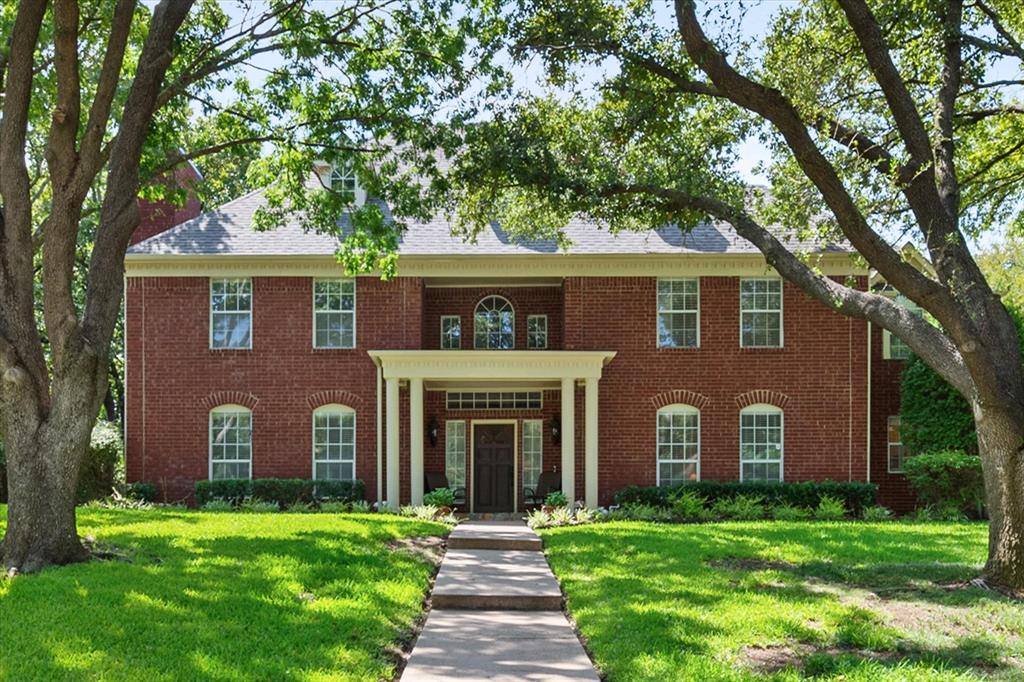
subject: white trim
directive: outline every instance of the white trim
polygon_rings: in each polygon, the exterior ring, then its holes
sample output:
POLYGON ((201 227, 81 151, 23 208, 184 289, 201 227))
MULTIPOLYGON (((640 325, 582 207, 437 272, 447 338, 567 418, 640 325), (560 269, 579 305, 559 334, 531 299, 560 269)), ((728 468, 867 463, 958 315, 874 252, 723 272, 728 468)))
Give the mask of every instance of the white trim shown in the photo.
MULTIPOLYGON (((324 413, 351 414, 353 419, 352 430, 352 481, 357 480, 356 463, 358 458, 357 445, 357 429, 356 410, 346 405, 334 403, 318 407, 310 413, 312 473, 311 480, 317 480, 316 471, 318 461, 316 457, 316 415, 324 413)), ((345 459, 339 460, 320 460, 320 462, 337 462, 346 463, 345 459)), ((326 480, 347 480, 345 479, 322 479, 326 480)), ((344 441, 340 444, 344 447, 344 441)))
MULTIPOLYGON (((219 277, 209 276, 208 281, 208 296, 207 300, 208 314, 208 346, 210 350, 224 351, 252 350, 254 343, 254 323, 255 317, 254 313, 255 299, 254 277, 219 277), (249 316, 249 337, 247 346, 235 346, 215 347, 213 339, 214 319, 213 300, 213 283, 216 281, 226 282, 231 281, 239 282, 244 281, 249 281, 249 293, 250 307, 248 312, 249 316)), ((219 311, 228 314, 237 314, 230 311, 219 311)))
POLYGON ((677 277, 672 278, 660 277, 656 279, 655 292, 655 343, 657 349, 699 349, 701 345, 701 279, 697 277, 689 277, 685 278, 677 277), (696 337, 694 346, 662 345, 658 330, 660 322, 660 315, 664 314, 681 314, 696 313, 696 337), (694 282, 696 286, 696 310, 679 309, 671 309, 661 310, 659 302, 659 285, 663 282, 681 282, 679 281, 694 282))
POLYGON ((738 292, 739 296, 739 348, 764 349, 779 349, 784 348, 784 304, 785 282, 781 277, 744 277, 739 280, 738 292), (779 344, 768 346, 762 345, 745 345, 743 339, 743 312, 758 313, 770 313, 777 312, 779 317, 779 344), (769 309, 757 309, 745 311, 742 306, 743 286, 744 281, 770 281, 779 283, 779 307, 777 311, 769 309))
POLYGON ((526 348, 530 350, 545 350, 549 348, 549 335, 548 314, 532 314, 527 316, 527 333, 526 348), (544 330, 543 335, 544 342, 543 346, 530 346, 530 320, 540 320, 542 319, 543 321, 544 330))
POLYGON ((462 350, 462 340, 461 315, 442 315, 440 318, 439 328, 440 332, 439 346, 441 350, 462 350), (445 338, 445 321, 449 321, 454 320, 458 321, 459 335, 459 348, 449 348, 444 346, 445 338))
POLYGON ((467 419, 451 419, 445 418, 445 436, 444 451, 445 463, 444 470, 450 486, 453 488, 458 487, 458 483, 452 480, 448 475, 448 464, 449 448, 452 437, 448 428, 457 424, 462 426, 462 486, 464 490, 466 503, 470 502, 469 501, 468 483, 469 479, 468 450, 466 442, 468 429, 467 428, 467 419))
POLYGON ((519 431, 517 419, 475 419, 470 421, 470 456, 467 474, 467 499, 469 503, 470 514, 475 512, 475 477, 476 473, 475 460, 475 429, 477 424, 513 424, 513 462, 514 466, 513 477, 513 501, 512 514, 518 510, 518 494, 519 470, 518 463, 519 451, 518 447, 519 431))
POLYGON ((369 350, 368 354, 374 362, 383 367, 385 379, 401 379, 422 378, 426 380, 447 380, 455 382, 462 380, 501 381, 538 381, 567 378, 581 380, 589 377, 600 378, 604 366, 617 355, 614 351, 467 350, 460 351, 441 350, 369 350))
MULTIPOLYGON (((245 413, 249 415, 250 422, 249 427, 249 473, 248 480, 252 480, 254 464, 253 432, 254 422, 252 410, 244 406, 236 404, 223 404, 210 409, 208 413, 207 438, 208 442, 208 480, 214 480, 212 476, 213 462, 212 456, 213 446, 213 418, 214 414, 223 413, 245 413)), ((219 460, 223 462, 239 463, 245 460, 219 460)))
POLYGON ((702 436, 701 411, 695 406, 683 403, 677 403, 660 407, 655 414, 655 438, 656 449, 655 454, 656 476, 656 485, 661 486, 660 467, 661 462, 695 463, 697 476, 696 481, 701 481, 701 450, 702 436), (697 427, 696 458, 692 460, 686 459, 677 459, 663 460, 659 458, 657 450, 660 445, 659 437, 660 427, 658 418, 663 414, 674 414, 697 415, 697 427))
MULTIPOLYGON (((320 350, 351 350, 357 348, 357 312, 358 308, 357 287, 357 282, 355 278, 331 278, 313 277, 311 283, 312 337, 311 341, 313 349, 320 350), (329 313, 339 312, 345 315, 349 312, 344 310, 334 311, 318 311, 316 305, 316 287, 318 282, 351 282, 353 303, 351 312, 352 324, 352 345, 326 346, 317 346, 317 319, 318 313, 329 313)), ((340 295, 344 298, 345 294, 343 290, 340 295)))
POLYGON ((784 410, 774 405, 759 403, 744 407, 739 413, 739 460, 740 464, 739 481, 744 482, 743 465, 745 461, 750 462, 779 463, 779 477, 778 482, 785 482, 785 476, 784 456, 785 450, 785 421, 784 410), (780 451, 778 459, 766 460, 743 460, 743 430, 742 417, 746 414, 779 414, 780 451))
POLYGON ((516 314, 515 307, 509 299, 499 294, 487 294, 478 300, 473 309, 472 320, 473 318, 473 339, 472 348, 475 350, 498 350, 503 351, 515 350, 516 346, 516 314), (477 345, 477 321, 478 309, 483 302, 492 298, 499 299, 505 302, 511 311, 511 346, 506 349, 496 349, 489 346, 481 347, 477 345))
MULTIPOLYGON (((521 436, 523 443, 521 451, 521 455, 523 459, 523 464, 522 468, 523 474, 522 488, 525 490, 526 486, 525 475, 525 465, 526 445, 525 441, 527 424, 538 424, 540 431, 538 439, 539 449, 538 453, 540 458, 538 476, 544 472, 544 419, 539 418, 535 419, 522 419, 523 426, 521 436)), ((536 487, 536 482, 532 487, 536 487)))

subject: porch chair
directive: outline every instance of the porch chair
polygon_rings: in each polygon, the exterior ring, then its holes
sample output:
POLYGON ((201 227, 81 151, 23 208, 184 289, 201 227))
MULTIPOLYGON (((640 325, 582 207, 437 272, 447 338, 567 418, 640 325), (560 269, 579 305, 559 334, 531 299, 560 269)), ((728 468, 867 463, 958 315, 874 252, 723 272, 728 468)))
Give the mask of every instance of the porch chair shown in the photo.
POLYGON ((561 490, 561 475, 556 472, 542 472, 539 476, 536 488, 530 488, 528 487, 524 489, 524 502, 529 505, 543 505, 549 493, 561 490))
POLYGON ((464 487, 452 488, 449 484, 446 474, 442 472, 425 472, 424 477, 424 484, 425 482, 424 492, 428 493, 440 488, 448 488, 452 490, 455 498, 455 506, 460 507, 464 506, 466 501, 466 492, 464 487))

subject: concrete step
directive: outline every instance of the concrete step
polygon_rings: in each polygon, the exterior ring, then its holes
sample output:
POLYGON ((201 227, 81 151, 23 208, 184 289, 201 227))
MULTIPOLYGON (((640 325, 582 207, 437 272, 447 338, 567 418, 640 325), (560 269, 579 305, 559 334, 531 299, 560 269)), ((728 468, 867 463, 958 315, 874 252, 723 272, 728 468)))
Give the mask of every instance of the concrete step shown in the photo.
POLYGON ((449 536, 447 542, 449 549, 480 549, 542 551, 542 542, 534 531, 521 522, 487 522, 472 521, 460 523, 449 536))
POLYGON ((434 608, 447 609, 529 610, 534 611, 561 610, 563 598, 559 587, 542 553, 534 551, 472 549, 450 549, 446 553, 436 580, 431 599, 434 608))
POLYGON ((441 682, 447 680, 485 680, 505 682, 528 680, 544 680, 550 682, 565 682, 582 680, 597 682, 598 676, 565 616, 557 612, 530 613, 503 611, 462 611, 433 609, 430 614, 401 677, 402 682, 441 682))

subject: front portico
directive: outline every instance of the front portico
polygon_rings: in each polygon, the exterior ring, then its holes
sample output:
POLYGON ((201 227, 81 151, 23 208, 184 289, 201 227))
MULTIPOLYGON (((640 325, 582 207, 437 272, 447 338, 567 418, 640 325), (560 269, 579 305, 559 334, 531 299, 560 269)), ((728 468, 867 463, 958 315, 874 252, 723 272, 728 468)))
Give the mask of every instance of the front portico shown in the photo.
POLYGON ((575 389, 579 383, 584 386, 584 502, 589 508, 598 506, 598 426, 599 384, 604 366, 615 357, 614 351, 417 350, 375 350, 368 353, 379 369, 379 378, 383 385, 384 405, 378 405, 378 415, 383 415, 385 452, 386 486, 384 498, 392 508, 397 507, 401 488, 401 440, 400 385, 407 384, 409 395, 409 492, 412 505, 422 504, 424 492, 424 390, 474 386, 484 390, 528 389, 559 390, 561 394, 561 472, 562 490, 571 503, 575 503, 576 460, 575 389))

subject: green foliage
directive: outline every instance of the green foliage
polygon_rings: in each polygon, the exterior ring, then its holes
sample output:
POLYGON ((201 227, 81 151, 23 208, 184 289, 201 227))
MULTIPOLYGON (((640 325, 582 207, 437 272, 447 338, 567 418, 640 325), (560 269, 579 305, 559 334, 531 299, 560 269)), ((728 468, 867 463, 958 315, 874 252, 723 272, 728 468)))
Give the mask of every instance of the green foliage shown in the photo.
POLYGON ((338 501, 357 502, 365 500, 365 483, 359 479, 352 481, 332 481, 320 480, 315 482, 313 493, 315 499, 320 501, 327 500, 338 501))
POLYGON ((318 506, 312 502, 305 502, 299 501, 286 506, 285 511, 288 513, 297 513, 301 514, 308 513, 313 513, 318 511, 318 506))
POLYGON ((319 510, 321 513, 336 514, 347 513, 351 511, 351 507, 350 503, 344 502, 324 501, 319 504, 319 510))
MULTIPOLYGON (((372 505, 367 501, 360 498, 349 503, 351 513, 371 513, 374 511, 372 505)), ((325 503, 321 502, 321 508, 325 503)))
POLYGON ((124 450, 119 425, 99 420, 93 429, 87 453, 80 472, 76 497, 78 504, 110 495, 115 486, 124 476, 124 450))
POLYGON ((246 513, 275 513, 280 511, 280 505, 276 502, 266 501, 256 498, 244 500, 238 507, 238 511, 246 513))
POLYGON ((627 520, 661 522, 667 522, 672 520, 672 513, 670 509, 664 507, 649 505, 641 503, 627 503, 618 508, 611 511, 608 516, 608 520, 627 520))
POLYGON ((237 506, 244 500, 252 498, 276 503, 283 509, 297 503, 310 503, 320 501, 354 502, 365 497, 365 484, 361 481, 316 481, 301 479, 231 479, 213 481, 205 480, 197 481, 195 485, 195 496, 197 505, 202 506, 210 500, 226 500, 237 506))
POLYGON ((205 512, 229 512, 234 511, 235 506, 230 500, 212 499, 200 505, 200 509, 205 512))
POLYGON ((881 505, 874 505, 864 509, 863 514, 863 520, 870 522, 882 522, 892 520, 893 515, 891 510, 881 505))
POLYGON ((715 515, 721 518, 733 520, 758 520, 765 517, 766 510, 764 497, 757 495, 737 495, 733 497, 724 497, 717 500, 712 506, 712 510, 715 515))
POLYGON ((901 375, 900 412, 900 433, 903 445, 911 456, 935 450, 956 449, 976 453, 978 447, 973 414, 968 402, 951 386, 918 357, 912 357, 907 363, 901 375))
POLYGON ((978 255, 978 263, 984 273, 989 284, 996 293, 1002 296, 1005 305, 1009 308, 1024 311, 1024 235, 1009 238, 978 255))
POLYGON ((944 507, 952 507, 962 514, 967 513, 979 519, 983 514, 984 506, 984 485, 980 457, 956 451, 942 451, 917 455, 905 463, 905 474, 908 481, 915 491, 919 500, 927 506, 944 507))
POLYGON ((156 500, 156 488, 155 484, 147 482, 134 482, 126 485, 126 496, 130 498, 152 503, 156 500))
POLYGON ((864 508, 876 503, 878 484, 859 482, 814 481, 785 483, 761 483, 730 481, 699 481, 674 487, 628 486, 614 493, 614 500, 617 505, 636 503, 662 507, 671 507, 673 499, 687 490, 705 498, 711 506, 721 499, 730 499, 740 495, 753 495, 762 497, 765 503, 772 506, 785 503, 810 509, 818 506, 822 496, 831 496, 842 500, 846 508, 854 515, 859 515, 864 508))
POLYGON ((811 517, 811 512, 804 508, 793 505, 787 502, 771 506, 770 513, 772 518, 778 521, 799 521, 806 520, 811 517))
POLYGON ((672 503, 671 507, 673 515, 678 518, 688 520, 701 520, 709 518, 710 512, 707 506, 708 499, 693 490, 683 488, 677 495, 672 498, 672 503))
POLYGON ((455 504, 455 496, 453 491, 448 488, 438 488, 424 495, 424 504, 436 507, 445 507, 452 508, 455 504))
POLYGON ((827 495, 823 495, 820 499, 818 504, 815 508, 813 513, 816 520, 827 521, 836 521, 844 519, 847 513, 847 510, 842 500, 836 497, 827 495))
POLYGON ((568 506, 568 499, 564 493, 560 491, 553 491, 548 494, 545 499, 545 506, 562 507, 568 506))
POLYGON ((286 508, 294 504, 302 502, 312 502, 314 482, 310 480, 296 479, 272 479, 256 479, 252 480, 249 493, 246 497, 250 497, 259 500, 276 503, 282 508, 286 508))

